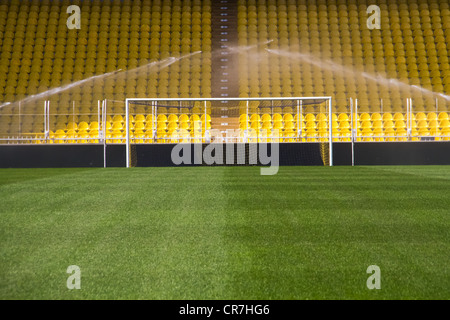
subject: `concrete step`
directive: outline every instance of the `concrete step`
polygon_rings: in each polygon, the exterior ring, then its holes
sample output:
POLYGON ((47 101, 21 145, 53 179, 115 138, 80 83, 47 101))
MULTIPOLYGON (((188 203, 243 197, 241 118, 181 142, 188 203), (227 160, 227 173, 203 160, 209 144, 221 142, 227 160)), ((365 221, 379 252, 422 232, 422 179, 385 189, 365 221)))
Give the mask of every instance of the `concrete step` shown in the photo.
POLYGON ((228 47, 234 47, 238 45, 237 18, 237 0, 216 0, 212 2, 211 18, 212 22, 211 29, 212 50, 216 54, 212 57, 212 61, 211 93, 212 97, 237 97, 239 94, 239 74, 238 63, 239 65, 238 55, 230 51, 228 47))
POLYGON ((232 129, 234 130, 239 129, 239 118, 237 117, 229 117, 224 116, 220 117, 212 117, 211 120, 211 128, 221 130, 219 131, 224 132, 228 129, 232 129))

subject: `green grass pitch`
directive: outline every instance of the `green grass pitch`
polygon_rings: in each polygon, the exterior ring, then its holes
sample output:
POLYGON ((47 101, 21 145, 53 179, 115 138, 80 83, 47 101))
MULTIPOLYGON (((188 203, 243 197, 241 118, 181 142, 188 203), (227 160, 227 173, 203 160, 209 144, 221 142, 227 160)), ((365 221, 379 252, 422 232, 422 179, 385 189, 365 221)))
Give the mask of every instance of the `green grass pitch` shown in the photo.
POLYGON ((0 169, 0 239, 1 251, 0 274, 0 299, 450 299, 450 166, 388 166, 383 167, 281 167, 276 176, 260 176, 258 167, 136 168, 94 169, 0 169), (68 265, 78 265, 81 271, 81 290, 69 290, 66 286, 68 265), (369 265, 380 266, 381 289, 369 290, 366 285, 369 265))

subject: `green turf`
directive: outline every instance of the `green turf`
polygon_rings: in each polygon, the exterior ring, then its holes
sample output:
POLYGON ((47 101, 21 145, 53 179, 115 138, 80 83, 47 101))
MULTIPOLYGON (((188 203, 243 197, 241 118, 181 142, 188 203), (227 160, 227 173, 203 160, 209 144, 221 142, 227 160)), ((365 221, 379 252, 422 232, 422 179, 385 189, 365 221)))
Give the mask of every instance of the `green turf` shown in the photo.
POLYGON ((138 168, 120 169, 0 169, 0 299, 450 299, 449 257, 450 229, 450 167, 431 166, 419 167, 398 167, 281 167, 277 176, 260 176, 258 167, 138 168), (81 290, 69 290, 66 286, 68 265, 78 265, 81 269, 81 290), (381 270, 381 290, 369 290, 366 286, 368 265, 378 265, 381 270))

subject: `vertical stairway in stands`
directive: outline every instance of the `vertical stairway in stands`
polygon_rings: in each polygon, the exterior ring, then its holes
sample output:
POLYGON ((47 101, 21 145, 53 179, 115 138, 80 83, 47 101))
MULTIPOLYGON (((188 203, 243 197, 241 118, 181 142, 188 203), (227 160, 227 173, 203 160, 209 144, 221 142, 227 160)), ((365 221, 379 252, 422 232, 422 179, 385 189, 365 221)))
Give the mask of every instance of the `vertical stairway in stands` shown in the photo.
POLYGON ((223 134, 228 129, 239 129, 239 109, 236 102, 227 101, 226 98, 231 97, 239 97, 239 72, 238 74, 239 62, 237 50, 230 49, 238 46, 237 17, 237 0, 216 0, 212 2, 211 14, 212 20, 211 32, 212 40, 212 62, 211 89, 213 98, 223 98, 224 100, 212 103, 212 107, 211 122, 212 128, 219 129, 223 134))

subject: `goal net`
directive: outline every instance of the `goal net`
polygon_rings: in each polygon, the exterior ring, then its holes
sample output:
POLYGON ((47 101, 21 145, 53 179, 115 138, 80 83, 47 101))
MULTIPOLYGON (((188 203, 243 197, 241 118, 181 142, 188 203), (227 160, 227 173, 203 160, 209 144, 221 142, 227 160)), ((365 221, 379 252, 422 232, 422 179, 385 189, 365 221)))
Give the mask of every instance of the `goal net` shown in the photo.
MULTIPOLYGON (((126 158, 127 168, 137 164, 137 155, 136 146, 143 144, 201 144, 204 150, 208 144, 226 144, 231 151, 231 144, 237 145, 244 144, 245 161, 238 161, 234 163, 243 165, 260 164, 256 155, 262 143, 268 145, 289 143, 296 144, 311 144, 313 152, 307 151, 304 157, 319 157, 324 165, 332 165, 332 110, 332 102, 331 97, 279 97, 275 98, 201 98, 130 98, 125 100, 125 124, 126 158)), ((226 155, 216 155, 223 158, 221 163, 228 164, 225 160, 226 155)), ((294 144, 290 147, 282 147, 284 149, 295 148, 294 144)))

